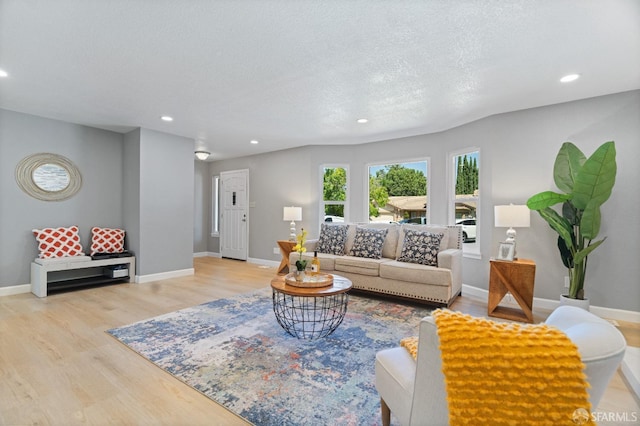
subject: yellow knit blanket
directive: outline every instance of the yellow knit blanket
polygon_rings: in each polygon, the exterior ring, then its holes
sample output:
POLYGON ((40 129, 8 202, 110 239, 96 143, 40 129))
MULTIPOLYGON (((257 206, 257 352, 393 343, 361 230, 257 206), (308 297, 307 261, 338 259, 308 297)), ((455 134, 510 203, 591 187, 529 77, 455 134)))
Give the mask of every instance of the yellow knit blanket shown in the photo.
MULTIPOLYGON (((584 367, 576 347, 562 331, 546 325, 523 325, 515 323, 500 323, 483 318, 477 318, 440 308, 432 313, 437 326, 448 400, 450 425, 535 425, 595 425, 589 415, 591 408, 588 398, 586 377, 583 371, 584 367)), ((409 348, 413 342, 406 340, 403 346, 409 348)))

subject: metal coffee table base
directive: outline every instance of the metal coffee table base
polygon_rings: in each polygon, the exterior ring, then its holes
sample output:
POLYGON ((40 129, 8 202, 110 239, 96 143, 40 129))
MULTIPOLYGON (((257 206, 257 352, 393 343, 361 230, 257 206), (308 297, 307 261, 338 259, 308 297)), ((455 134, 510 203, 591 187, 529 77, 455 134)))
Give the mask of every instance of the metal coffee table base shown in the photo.
POLYGON ((276 319, 286 332, 299 339, 315 339, 325 337, 333 333, 343 320, 347 310, 349 295, 345 292, 332 295, 315 297, 311 296, 294 296, 279 292, 273 289, 273 307, 276 319))

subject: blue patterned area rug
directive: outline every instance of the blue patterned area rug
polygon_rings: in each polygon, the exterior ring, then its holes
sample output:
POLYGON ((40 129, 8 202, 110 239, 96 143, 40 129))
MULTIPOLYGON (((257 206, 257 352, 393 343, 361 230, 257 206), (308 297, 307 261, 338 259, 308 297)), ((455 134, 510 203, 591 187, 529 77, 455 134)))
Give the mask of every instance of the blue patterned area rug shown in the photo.
POLYGON ((331 336, 317 340, 299 340, 286 333, 277 322, 273 312, 270 288, 230 298, 214 301, 107 331, 111 335, 161 368, 218 403, 256 425, 381 425, 379 396, 375 388, 374 371, 375 353, 381 349, 398 346, 400 339, 417 334, 419 320, 430 313, 430 308, 404 305, 351 295, 345 320, 331 336))

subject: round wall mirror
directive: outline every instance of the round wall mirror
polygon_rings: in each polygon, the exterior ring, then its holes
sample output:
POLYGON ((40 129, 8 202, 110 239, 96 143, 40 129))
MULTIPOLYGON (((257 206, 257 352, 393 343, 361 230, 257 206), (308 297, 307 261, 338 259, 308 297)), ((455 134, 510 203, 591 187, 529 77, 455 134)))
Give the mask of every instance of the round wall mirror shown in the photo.
POLYGON ((77 167, 70 160, 63 156, 49 153, 40 153, 28 156, 21 160, 16 167, 16 180, 19 186, 24 192, 37 199, 48 201, 60 201, 70 198, 78 192, 82 183, 81 175, 77 167))
POLYGON ((63 167, 57 164, 47 163, 49 164, 44 164, 35 169, 32 174, 32 181, 42 190, 50 192, 62 191, 70 184, 70 176, 67 170, 63 167))

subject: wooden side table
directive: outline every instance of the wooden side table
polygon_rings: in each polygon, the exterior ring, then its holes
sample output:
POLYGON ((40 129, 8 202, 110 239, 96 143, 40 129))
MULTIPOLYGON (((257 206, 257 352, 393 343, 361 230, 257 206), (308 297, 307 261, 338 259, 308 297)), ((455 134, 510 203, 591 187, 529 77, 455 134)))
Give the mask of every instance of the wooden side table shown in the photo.
POLYGON ((489 316, 518 321, 533 323, 533 317, 532 308, 536 262, 526 259, 518 259, 511 262, 494 260, 490 260, 490 271, 488 313, 489 316), (498 306, 501 301, 508 292, 512 294, 521 309, 498 306))
POLYGON ((281 275, 286 267, 288 271, 289 261, 289 256, 293 248, 296 244, 296 241, 284 240, 278 240, 277 243, 279 247, 282 257, 277 273, 281 275))

